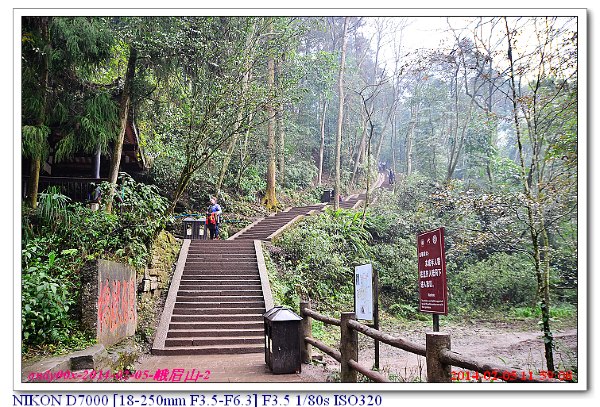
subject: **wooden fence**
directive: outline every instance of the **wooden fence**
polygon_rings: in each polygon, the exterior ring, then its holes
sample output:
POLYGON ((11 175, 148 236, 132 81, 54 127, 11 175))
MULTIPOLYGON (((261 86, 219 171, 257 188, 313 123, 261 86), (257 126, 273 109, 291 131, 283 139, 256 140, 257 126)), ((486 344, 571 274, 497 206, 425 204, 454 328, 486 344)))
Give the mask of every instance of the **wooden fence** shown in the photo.
MULTIPOLYGON (((90 200, 97 185, 109 179, 104 178, 99 179, 90 177, 62 177, 40 176, 39 178, 38 191, 42 192, 51 186, 57 186, 62 194, 68 196, 73 200, 79 202, 85 202, 90 200)), ((29 176, 22 176, 22 198, 25 199, 28 190, 29 176)))
MULTIPOLYGON (((394 337, 381 331, 369 327, 356 321, 354 312, 341 312, 341 318, 337 319, 319 314, 311 309, 308 300, 300 303, 302 345, 302 362, 311 363, 313 346, 341 363, 341 382, 357 382, 358 372, 373 381, 382 383, 391 382, 387 377, 358 363, 358 332, 396 348, 425 357, 427 369, 427 381, 435 383, 448 383, 452 381, 451 365, 477 373, 479 378, 490 380, 494 379, 509 382, 560 382, 560 380, 534 375, 531 371, 517 370, 504 366, 479 362, 454 352, 450 348, 450 336, 444 333, 436 332, 426 332, 426 345, 417 344, 400 337, 394 337), (339 350, 332 348, 312 337, 312 318, 328 325, 339 326, 341 334, 339 350)), ((475 374, 470 375, 471 379, 475 374)))

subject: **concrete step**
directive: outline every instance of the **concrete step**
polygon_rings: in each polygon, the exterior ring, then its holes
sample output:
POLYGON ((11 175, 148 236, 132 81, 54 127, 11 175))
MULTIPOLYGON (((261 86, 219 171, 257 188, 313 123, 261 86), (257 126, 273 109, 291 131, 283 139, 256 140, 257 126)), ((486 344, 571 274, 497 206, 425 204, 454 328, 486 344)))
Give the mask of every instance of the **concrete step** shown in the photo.
POLYGON ((190 264, 186 264, 184 267, 184 271, 208 271, 221 272, 229 270, 237 272, 240 271, 244 271, 248 273, 251 273, 258 270, 258 264, 236 264, 224 263, 220 265, 216 266, 208 266, 202 263, 190 264))
POLYGON ((198 275, 213 276, 217 279, 221 278, 221 276, 232 275, 244 275, 253 276, 255 279, 258 275, 258 268, 257 266, 254 268, 239 268, 235 267, 219 269, 201 268, 184 268, 182 275, 198 275))
POLYGON ((185 284, 179 283, 179 290, 203 291, 215 291, 228 290, 251 291, 263 291, 259 282, 255 284, 228 285, 224 284, 218 285, 217 284, 211 285, 191 284, 187 284, 188 282, 185 284))
POLYGON ((187 255, 220 255, 224 256, 233 255, 255 255, 255 248, 223 248, 218 250, 212 249, 190 250, 187 255))
POLYGON ((253 248, 253 245, 248 242, 230 242, 226 240, 215 241, 205 240, 192 240, 190 245, 190 249, 199 249, 206 250, 224 248, 241 248, 246 249, 253 248))
POLYGON ((223 329, 219 330, 197 329, 191 329, 189 330, 179 330, 169 331, 167 334, 167 338, 202 338, 206 337, 210 338, 223 337, 257 337, 264 338, 264 329, 248 329, 244 330, 238 329, 223 329))
POLYGON ((247 254, 206 254, 188 254, 187 260, 204 261, 240 261, 245 261, 247 260, 252 261, 256 261, 256 257, 255 253, 247 254))
POLYGON ((212 324, 221 324, 226 322, 245 323, 245 322, 260 323, 264 322, 263 316, 260 314, 226 314, 222 315, 173 315, 170 322, 180 322, 212 324))
POLYGON ((195 302, 183 302, 175 303, 174 306, 176 308, 219 308, 224 310, 224 314, 229 309, 237 309, 246 307, 251 308, 264 308, 265 306, 264 301, 261 297, 261 301, 254 301, 250 302, 245 300, 231 301, 220 303, 209 302, 205 302, 199 299, 195 302))
POLYGON ((248 308, 193 308, 175 307, 173 310, 173 315, 215 315, 238 314, 264 314, 266 311, 264 307, 248 308))
POLYGON ((217 280, 221 279, 228 280, 232 280, 238 277, 243 280, 250 279, 256 279, 259 275, 258 270, 254 271, 250 270, 219 270, 215 271, 189 270, 184 270, 182 276, 191 277, 205 277, 212 280, 217 280))
POLYGON ((194 259, 186 261, 184 268, 188 268, 193 269, 201 268, 211 270, 211 269, 220 270, 226 268, 248 269, 257 268, 258 264, 256 260, 250 261, 223 261, 219 262, 211 261, 200 261, 194 259))
POLYGON ((203 248, 203 247, 191 249, 188 252, 189 255, 225 255, 240 254, 251 255, 255 253, 255 247, 228 247, 224 246, 217 248, 203 248))
POLYGON ((252 345, 227 345, 225 346, 211 346, 197 347, 175 346, 162 349, 153 349, 151 354, 158 355, 202 355, 225 354, 239 354, 260 353, 265 354, 264 346, 252 345))
POLYGON ((283 223, 279 223, 270 225, 258 225, 252 228, 248 229, 245 233, 247 233, 257 231, 263 232, 272 230, 274 231, 278 229, 287 223, 288 222, 281 222, 283 223))
POLYGON ((254 321, 241 321, 213 322, 178 322, 180 321, 171 322, 169 326, 169 331, 174 330, 204 329, 210 329, 214 330, 225 329, 264 329, 264 320, 260 322, 254 321))
POLYGON ((225 246, 229 247, 244 246, 248 247, 252 246, 248 243, 232 243, 225 240, 192 240, 190 246, 191 247, 216 247, 225 246))
POLYGON ((239 285, 250 286, 258 284, 258 285, 262 284, 256 275, 255 278, 246 280, 224 279, 203 279, 199 276, 190 275, 180 281, 180 285, 199 285, 208 287, 211 286, 234 286, 239 285))
POLYGON ((187 302, 200 302, 221 304, 222 303, 234 302, 238 303, 244 301, 252 302, 257 303, 264 300, 261 291, 261 295, 253 296, 231 296, 227 297, 221 296, 211 296, 207 295, 199 296, 201 295, 186 296, 178 294, 176 298, 176 302, 184 303, 187 302))
POLYGON ((241 345, 259 345, 264 344, 264 338, 262 337, 229 337, 207 338, 167 338, 165 341, 165 347, 178 346, 206 346, 241 345))
POLYGON ((200 290, 182 289, 181 286, 177 294, 177 295, 183 297, 200 297, 209 296, 207 297, 215 296, 228 297, 242 297, 246 298, 251 297, 262 297, 262 290, 250 290, 246 289, 236 290, 200 290))
POLYGON ((258 276, 258 272, 254 274, 236 274, 224 273, 216 275, 204 274, 182 274, 182 281, 208 281, 214 283, 222 283, 227 281, 236 280, 240 282, 244 281, 255 280, 258 276), (220 277, 215 280, 215 276, 220 277))

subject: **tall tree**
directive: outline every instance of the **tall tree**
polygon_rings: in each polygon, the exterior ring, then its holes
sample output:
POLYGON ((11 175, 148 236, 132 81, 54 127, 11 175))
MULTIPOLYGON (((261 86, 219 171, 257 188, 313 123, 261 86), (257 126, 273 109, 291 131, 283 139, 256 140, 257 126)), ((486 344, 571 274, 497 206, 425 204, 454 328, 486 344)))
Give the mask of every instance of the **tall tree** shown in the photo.
MULTIPOLYGON (((268 154, 267 175, 266 179, 267 183, 265 195, 263 199, 263 203, 268 210, 275 210, 278 204, 276 193, 276 136, 275 132, 276 128, 276 117, 274 104, 275 92, 275 56, 271 52, 267 61, 267 82, 268 92, 270 96, 265 107, 267 118, 267 150, 268 154)), ((273 21, 270 17, 268 27, 269 37, 273 37, 273 21)))
MULTIPOLYGON (((277 170, 279 177, 279 181, 281 185, 284 185, 285 179, 285 125, 284 116, 285 106, 283 98, 281 98, 276 108, 276 118, 278 141, 277 145, 278 153, 278 166, 277 170)), ((283 56, 275 63, 275 69, 278 85, 277 87, 280 92, 283 90, 284 86, 282 82, 284 81, 282 68, 283 56)))
MULTIPOLYGON (((246 44, 242 58, 243 72, 241 83, 241 94, 247 94, 251 81, 252 67, 255 62, 255 58, 257 46, 257 33, 256 20, 252 18, 249 22, 249 28, 246 35, 246 44)), ((218 194, 221 191, 222 185, 232 157, 233 152, 240 134, 243 130, 243 125, 242 121, 244 117, 244 111, 240 109, 237 113, 236 128, 237 128, 230 140, 225 154, 223 158, 223 162, 220 171, 216 188, 218 194)))
POLYGON ((23 137, 23 148, 25 155, 29 157, 31 161, 27 194, 30 206, 35 209, 37 205, 37 199, 41 162, 48 153, 48 143, 47 138, 50 132, 46 122, 46 112, 48 104, 49 61, 52 50, 50 41, 49 26, 51 17, 41 17, 36 19, 25 20, 23 38, 24 45, 31 45, 29 52, 32 64, 28 66, 24 64, 24 84, 23 101, 34 107, 27 117, 27 106, 24 110, 23 125, 22 129, 23 137), (37 82, 39 86, 37 90, 33 86, 28 89, 27 78, 33 83, 37 82), (39 63, 39 71, 32 69, 34 61, 39 63), (27 70, 33 71, 27 76, 27 70))
POLYGON ((112 186, 107 197, 106 210, 109 214, 112 210, 112 206, 120 165, 124 139, 128 123, 130 110, 131 110, 132 86, 135 74, 137 55, 137 49, 134 47, 130 47, 127 68, 123 90, 120 98, 119 109, 119 133, 114 145, 109 172, 109 181, 112 186))
POLYGON ((336 139, 335 162, 335 177, 334 200, 334 209, 337 210, 339 206, 341 187, 341 154, 342 136, 344 113, 344 77, 346 53, 348 24, 348 17, 345 17, 343 25, 342 42, 340 58, 340 63, 338 81, 338 115, 336 139))
POLYGON ((555 371, 553 350, 554 342, 550 322, 550 287, 551 261, 550 226, 574 209, 557 210, 556 202, 567 201, 572 208, 576 207, 576 200, 572 196, 575 189, 574 177, 568 171, 555 172, 556 166, 563 164, 552 155, 552 147, 560 137, 559 133, 576 134, 576 128, 570 128, 571 122, 560 123, 565 110, 570 112, 569 116, 576 116, 576 99, 572 95, 570 82, 576 80, 577 68, 566 61, 576 56, 576 52, 568 54, 576 41, 576 37, 567 31, 569 19, 548 18, 527 20, 527 28, 534 31, 538 42, 533 51, 525 51, 514 46, 520 34, 519 30, 509 25, 509 19, 504 17, 504 24, 507 49, 506 57, 510 92, 508 96, 512 104, 512 116, 518 150, 518 162, 524 204, 527 218, 526 223, 532 246, 532 256, 538 287, 538 297, 542 316, 541 327, 543 333, 547 370, 555 371), (526 87, 519 86, 524 82, 528 83, 526 87))
POLYGON ((31 159, 31 166, 28 199, 30 206, 36 207, 38 183, 40 172, 46 166, 45 159, 50 154, 48 136, 53 133, 61 136, 54 155, 55 162, 78 153, 94 153, 100 147, 106 150, 108 144, 112 139, 112 130, 115 120, 115 105, 111 99, 111 91, 116 87, 115 83, 98 80, 96 73, 111 58, 114 37, 105 18, 95 17, 24 17, 23 22, 23 78, 22 96, 23 154, 31 159))

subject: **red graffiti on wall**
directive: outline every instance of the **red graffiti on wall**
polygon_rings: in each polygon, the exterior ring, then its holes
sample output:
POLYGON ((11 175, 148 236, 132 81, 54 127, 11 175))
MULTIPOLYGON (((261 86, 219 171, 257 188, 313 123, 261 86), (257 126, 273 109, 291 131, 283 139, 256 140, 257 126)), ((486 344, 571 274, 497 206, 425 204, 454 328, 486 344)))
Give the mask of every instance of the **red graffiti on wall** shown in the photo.
POLYGON ((136 316, 135 311, 136 291, 135 280, 114 280, 110 281, 107 279, 100 284, 98 302, 98 330, 100 335, 104 333, 113 333, 121 327, 130 323, 135 323, 136 316))

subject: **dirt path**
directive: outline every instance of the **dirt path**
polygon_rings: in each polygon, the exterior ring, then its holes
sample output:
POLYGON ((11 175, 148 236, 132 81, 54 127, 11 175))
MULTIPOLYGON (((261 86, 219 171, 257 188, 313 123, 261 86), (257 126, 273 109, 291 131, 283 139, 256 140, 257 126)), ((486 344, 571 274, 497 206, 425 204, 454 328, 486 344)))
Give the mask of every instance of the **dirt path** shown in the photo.
MULTIPOLYGON (((517 321, 513 323, 489 322, 442 326, 440 330, 450 334, 452 350, 479 361, 537 373, 546 368, 543 341, 534 324, 517 321)), ((380 344, 380 370, 394 381, 403 382, 426 381, 426 363, 424 358, 384 344, 380 344)), ((560 371, 577 370, 577 329, 573 325, 554 330, 555 346, 554 358, 556 367, 560 371)), ((400 336, 419 344, 425 344, 425 332, 432 330, 428 324, 414 324, 409 328, 403 327, 396 329, 385 327, 384 331, 394 336, 400 336)), ((359 359, 361 364, 370 367, 374 366, 374 347, 372 339, 359 334, 359 344, 360 348, 359 359)), ((329 371, 339 371, 339 364, 326 355, 325 360, 329 371)))

